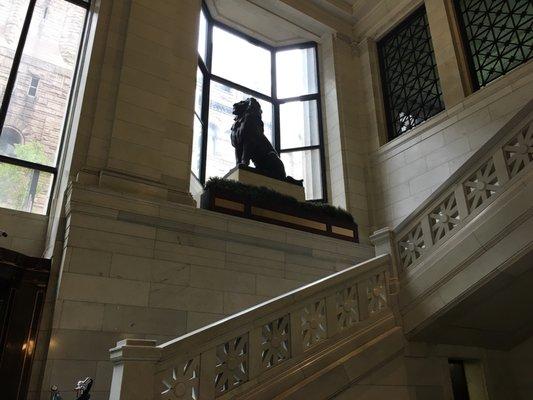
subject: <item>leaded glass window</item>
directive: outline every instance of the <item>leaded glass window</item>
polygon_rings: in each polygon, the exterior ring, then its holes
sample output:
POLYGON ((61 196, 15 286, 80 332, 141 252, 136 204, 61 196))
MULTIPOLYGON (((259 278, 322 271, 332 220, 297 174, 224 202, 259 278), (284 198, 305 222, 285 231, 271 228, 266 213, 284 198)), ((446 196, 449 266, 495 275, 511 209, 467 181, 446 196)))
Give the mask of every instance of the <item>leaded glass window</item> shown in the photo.
POLYGON ((378 44, 383 92, 389 132, 389 139, 395 138, 444 110, 444 105, 425 8, 423 7, 416 11, 397 27, 383 38, 378 44))
POLYGON ((456 0, 456 9, 476 90, 529 60, 533 57, 533 2, 529 0, 508 0, 504 1, 486 0, 456 0))

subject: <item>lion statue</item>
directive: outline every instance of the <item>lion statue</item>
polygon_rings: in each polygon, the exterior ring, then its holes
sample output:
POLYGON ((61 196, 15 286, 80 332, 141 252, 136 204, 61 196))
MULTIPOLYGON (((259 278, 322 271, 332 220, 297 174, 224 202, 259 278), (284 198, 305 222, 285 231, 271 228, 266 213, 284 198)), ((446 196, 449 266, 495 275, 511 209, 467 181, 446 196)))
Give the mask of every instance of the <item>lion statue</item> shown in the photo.
POLYGON ((231 129, 231 142, 235 150, 236 164, 239 165, 249 166, 250 160, 254 163, 258 172, 276 179, 283 180, 287 178, 284 165, 273 146, 264 134, 264 125, 262 119, 262 113, 261 106, 255 98, 249 98, 233 105, 233 113, 235 116, 235 121, 231 129))

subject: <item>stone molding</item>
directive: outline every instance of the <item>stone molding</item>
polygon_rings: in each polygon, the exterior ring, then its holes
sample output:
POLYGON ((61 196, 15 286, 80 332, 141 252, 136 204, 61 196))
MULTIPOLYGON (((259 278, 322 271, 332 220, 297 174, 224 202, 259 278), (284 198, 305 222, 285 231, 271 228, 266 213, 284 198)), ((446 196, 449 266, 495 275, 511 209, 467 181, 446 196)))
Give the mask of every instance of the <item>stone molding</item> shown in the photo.
POLYGON ((134 175, 130 175, 125 173, 108 169, 104 169, 99 171, 84 170, 79 172, 76 177, 75 181, 87 185, 93 185, 120 193, 127 193, 142 199, 161 201, 167 201, 192 206, 196 206, 196 202, 190 192, 180 190, 163 183, 134 175))

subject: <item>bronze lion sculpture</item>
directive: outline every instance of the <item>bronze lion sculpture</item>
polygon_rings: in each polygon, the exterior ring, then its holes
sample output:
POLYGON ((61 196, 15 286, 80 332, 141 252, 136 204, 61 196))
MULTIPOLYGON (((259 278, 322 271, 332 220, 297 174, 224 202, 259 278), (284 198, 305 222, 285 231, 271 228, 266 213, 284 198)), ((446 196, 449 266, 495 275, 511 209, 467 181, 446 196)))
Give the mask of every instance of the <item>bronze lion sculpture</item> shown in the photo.
POLYGON ((249 166, 250 161, 253 161, 258 172, 273 178, 283 180, 287 178, 284 165, 273 146, 264 134, 264 125, 262 119, 262 112, 261 107, 257 100, 253 98, 249 98, 233 105, 233 113, 235 116, 235 121, 231 129, 231 142, 235 150, 236 165, 240 165, 249 166))

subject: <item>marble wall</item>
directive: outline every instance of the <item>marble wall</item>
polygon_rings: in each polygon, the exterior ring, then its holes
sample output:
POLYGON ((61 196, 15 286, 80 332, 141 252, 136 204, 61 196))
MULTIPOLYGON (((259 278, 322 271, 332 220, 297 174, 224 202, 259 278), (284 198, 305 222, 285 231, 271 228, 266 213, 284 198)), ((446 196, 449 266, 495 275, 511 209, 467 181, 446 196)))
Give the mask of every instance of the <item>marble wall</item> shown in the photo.
POLYGON ((57 384, 64 390, 80 375, 96 376, 95 399, 105 398, 110 383, 111 373, 108 350, 119 340, 126 338, 148 338, 163 342, 200 327, 372 257, 374 252, 370 246, 342 241, 172 203, 151 202, 105 189, 73 184, 67 199, 68 211, 62 262, 45 365, 42 397, 51 384, 57 384))

